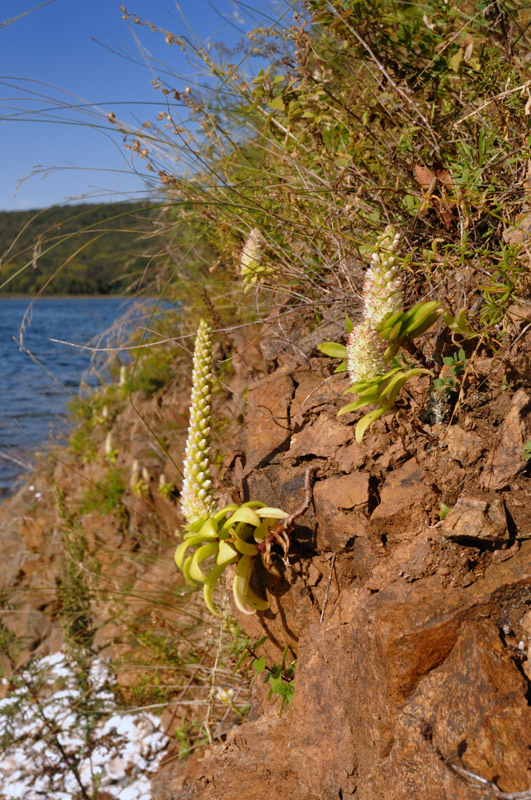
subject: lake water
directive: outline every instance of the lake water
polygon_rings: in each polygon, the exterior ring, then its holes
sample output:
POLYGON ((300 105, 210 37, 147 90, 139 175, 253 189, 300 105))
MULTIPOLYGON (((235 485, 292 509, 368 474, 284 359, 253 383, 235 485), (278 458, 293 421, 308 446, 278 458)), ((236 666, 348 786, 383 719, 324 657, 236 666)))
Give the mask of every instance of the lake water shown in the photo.
MULTIPOLYGON (((0 497, 14 491, 17 479, 31 468, 32 454, 47 442, 50 436, 57 436, 65 431, 67 423, 65 413, 68 401, 77 396, 81 379, 91 386, 98 384, 97 374, 92 370, 94 356, 90 352, 49 341, 54 338, 78 344, 101 344, 98 340, 126 311, 131 313, 130 330, 145 318, 140 311, 134 312, 131 302, 120 298, 49 298, 36 301, 26 324, 23 336, 23 345, 28 352, 21 350, 14 337, 18 340, 20 326, 30 301, 23 299, 0 299, 0 497)), ((116 344, 110 333, 103 343, 116 344)))

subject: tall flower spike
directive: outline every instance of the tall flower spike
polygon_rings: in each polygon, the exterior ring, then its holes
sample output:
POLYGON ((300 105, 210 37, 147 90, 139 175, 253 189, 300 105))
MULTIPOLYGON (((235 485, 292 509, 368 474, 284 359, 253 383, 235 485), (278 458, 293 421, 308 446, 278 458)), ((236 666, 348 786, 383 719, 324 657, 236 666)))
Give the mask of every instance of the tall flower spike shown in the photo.
POLYGON ((363 288, 364 316, 375 328, 388 315, 403 310, 402 281, 398 274, 394 257, 399 241, 399 234, 395 234, 393 226, 387 226, 377 241, 371 260, 371 266, 367 272, 363 288))
POLYGON ((205 321, 201 320, 197 332, 194 351, 190 416, 184 463, 184 477, 181 495, 181 508, 188 523, 191 523, 212 513, 215 509, 210 468, 210 423, 212 380, 212 336, 211 329, 205 321))
POLYGON ((353 329, 348 338, 346 347, 347 365, 350 378, 353 383, 360 381, 371 380, 384 374, 388 371, 384 358, 385 347, 378 333, 366 319, 353 329))
POLYGON ((265 242, 264 238, 259 229, 253 227, 243 247, 240 260, 240 272, 244 283, 249 284, 255 284, 260 277, 273 271, 263 263, 263 253, 265 242))

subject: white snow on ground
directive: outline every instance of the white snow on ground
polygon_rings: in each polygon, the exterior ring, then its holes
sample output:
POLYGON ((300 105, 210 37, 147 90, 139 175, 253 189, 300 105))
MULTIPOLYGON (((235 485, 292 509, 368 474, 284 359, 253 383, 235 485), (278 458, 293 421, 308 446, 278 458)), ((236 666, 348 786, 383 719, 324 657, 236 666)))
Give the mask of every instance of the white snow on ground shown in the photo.
POLYGON ((157 771, 169 741, 156 716, 147 712, 119 713, 111 688, 113 676, 108 664, 100 659, 93 659, 87 673, 67 653, 59 652, 35 662, 18 676, 13 689, 0 703, 0 799, 6 800, 69 800, 80 795, 80 782, 89 795, 100 789, 121 800, 151 800, 151 785, 149 773, 157 771))

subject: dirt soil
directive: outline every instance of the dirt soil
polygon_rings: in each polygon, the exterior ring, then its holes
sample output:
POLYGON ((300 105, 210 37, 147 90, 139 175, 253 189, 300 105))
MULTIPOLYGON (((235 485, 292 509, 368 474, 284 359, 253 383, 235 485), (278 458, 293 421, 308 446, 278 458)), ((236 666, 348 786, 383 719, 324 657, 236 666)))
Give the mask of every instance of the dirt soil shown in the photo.
MULTIPOLYGON (((279 662, 286 644, 298 659, 294 701, 279 717, 279 704, 268 702, 261 681, 255 682, 249 721, 229 732, 222 741, 187 762, 170 759, 155 780, 155 800, 335 800, 490 800, 506 793, 531 791, 531 540, 530 463, 524 461, 524 444, 531 439, 531 334, 527 309, 518 315, 499 352, 470 344, 467 369, 458 397, 430 396, 425 376, 409 384, 399 411, 375 422, 360 446, 354 438, 355 413, 337 417, 348 378, 332 374, 334 364, 315 349, 318 342, 339 338, 336 323, 322 324, 310 333, 304 320, 294 318, 281 337, 265 336, 246 348, 234 339, 231 345, 245 356, 236 360, 231 389, 217 396, 218 409, 234 420, 245 410, 244 423, 228 427, 225 439, 224 496, 259 500, 293 513, 304 501, 306 472, 312 468, 313 502, 292 531, 289 558, 276 557, 279 579, 258 568, 256 588, 267 593, 271 609, 240 621, 252 638, 267 634, 266 660, 279 662), (451 510, 441 521, 441 502, 451 510)), ((4 563, 0 584, 29 588, 12 624, 27 637, 29 653, 52 647, 62 638, 54 623, 54 596, 38 589, 56 582, 61 560, 57 519, 50 528, 53 509, 50 474, 43 473, 35 485, 45 497, 36 510, 26 488, 3 506, 4 563)), ((186 382, 183 378, 144 406, 146 416, 161 433, 172 423, 172 456, 182 458, 186 421, 186 382)), ((118 419, 115 440, 132 442, 130 455, 149 457, 149 437, 135 414, 126 413, 118 419)), ((137 519, 128 521, 142 548, 156 517, 140 508, 137 519)), ((107 522, 103 535, 116 537, 109 572, 132 545, 107 522)), ((168 534, 168 555, 173 547, 172 527, 179 519, 175 508, 160 501, 159 511, 168 534)), ((69 467, 55 467, 55 478, 76 488, 69 467)), ((91 518, 93 537, 101 536, 100 519, 91 518)), ((171 569, 156 584, 170 587, 171 569)), ((176 479, 169 462, 165 466, 170 480, 176 479)), ((147 579, 137 569, 134 580, 147 579)))

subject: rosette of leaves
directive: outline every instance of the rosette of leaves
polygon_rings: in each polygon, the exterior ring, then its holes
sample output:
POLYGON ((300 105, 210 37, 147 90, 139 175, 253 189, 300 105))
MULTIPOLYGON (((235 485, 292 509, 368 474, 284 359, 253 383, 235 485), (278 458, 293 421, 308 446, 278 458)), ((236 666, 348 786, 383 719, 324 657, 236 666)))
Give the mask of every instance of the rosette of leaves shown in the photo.
POLYGON ((210 611, 217 616, 221 616, 213 602, 213 593, 216 584, 229 564, 237 564, 232 587, 235 604, 242 613, 250 615, 269 607, 268 602, 256 594, 249 584, 257 556, 262 552, 260 547, 268 538, 272 529, 289 516, 283 510, 271 507, 259 501, 250 501, 241 505, 233 503, 212 514, 190 523, 186 526, 183 541, 175 551, 175 563, 183 572, 185 580, 194 587, 202 587, 205 603, 210 611))

